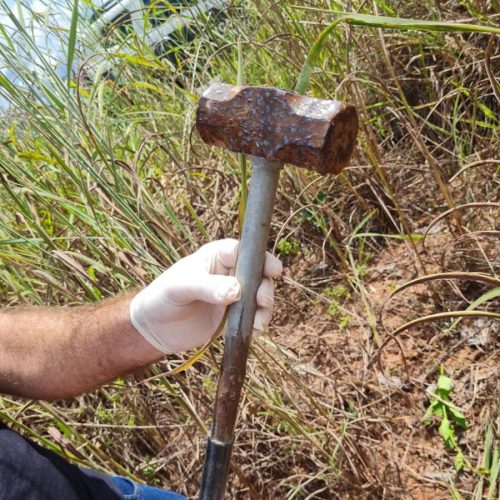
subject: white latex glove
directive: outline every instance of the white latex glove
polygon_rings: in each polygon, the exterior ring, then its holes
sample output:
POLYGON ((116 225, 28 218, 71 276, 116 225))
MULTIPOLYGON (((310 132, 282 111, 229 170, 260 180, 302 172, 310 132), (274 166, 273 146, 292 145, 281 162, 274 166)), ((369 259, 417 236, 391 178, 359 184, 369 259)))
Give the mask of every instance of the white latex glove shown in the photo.
MULTIPOLYGON (((240 299, 240 286, 234 275, 239 241, 232 239, 225 239, 206 244, 193 254, 183 258, 162 274, 133 298, 130 307, 130 316, 132 324, 156 349, 166 353, 178 352, 202 345, 214 334, 223 316, 226 306, 240 299)), ((274 286, 272 278, 281 275, 282 265, 279 259, 267 252, 264 269, 264 277, 257 293, 257 310, 254 325, 254 333, 263 332, 271 319, 274 300, 274 286)))

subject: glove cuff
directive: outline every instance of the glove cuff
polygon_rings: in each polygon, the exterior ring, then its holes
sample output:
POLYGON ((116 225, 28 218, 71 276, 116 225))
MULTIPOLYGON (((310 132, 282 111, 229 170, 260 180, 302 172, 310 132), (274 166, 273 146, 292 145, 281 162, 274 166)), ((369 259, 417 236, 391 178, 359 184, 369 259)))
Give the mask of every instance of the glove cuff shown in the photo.
POLYGON ((147 318, 142 312, 142 290, 133 298, 130 304, 129 313, 130 320, 135 329, 156 349, 166 354, 171 354, 175 351, 170 350, 164 346, 159 338, 155 334, 147 320, 147 318))

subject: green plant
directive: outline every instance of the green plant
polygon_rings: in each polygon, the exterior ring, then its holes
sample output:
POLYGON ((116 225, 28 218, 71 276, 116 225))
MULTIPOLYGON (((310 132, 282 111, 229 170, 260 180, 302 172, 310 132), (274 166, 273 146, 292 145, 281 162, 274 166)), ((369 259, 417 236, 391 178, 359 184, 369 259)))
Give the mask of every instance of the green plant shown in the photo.
POLYGON ((430 404, 423 417, 423 422, 427 425, 432 424, 432 417, 436 417, 439 421, 439 433, 446 446, 453 449, 456 453, 454 462, 454 466, 457 471, 462 470, 465 465, 470 466, 464 456, 458 444, 455 425, 459 426, 462 429, 467 429, 467 421, 461 410, 451 401, 450 396, 453 389, 453 381, 445 375, 444 367, 442 364, 440 368, 440 373, 434 393, 429 396, 430 404))
POLYGON ((337 322, 338 327, 342 330, 346 329, 352 321, 352 316, 346 315, 342 315, 338 320, 338 324, 337 322))
POLYGON ((147 480, 149 482, 155 484, 159 484, 160 480, 156 477, 157 471, 157 466, 153 464, 145 464, 141 471, 144 476, 147 480))
POLYGON ((340 284, 333 287, 329 286, 325 287, 324 293, 327 297, 335 299, 343 299, 346 301, 351 298, 351 294, 346 286, 342 284, 340 284))
POLYGON ((323 293, 329 299, 328 314, 333 318, 337 318, 337 324, 340 329, 344 329, 352 322, 352 316, 345 312, 344 304, 351 299, 351 294, 345 285, 340 284, 333 287, 329 286, 325 287, 323 293))
POLYGON ((299 254, 301 245, 299 240, 290 238, 288 239, 280 239, 276 247, 279 254, 283 256, 290 255, 294 256, 299 254))
POLYGON ((474 493, 474 500, 480 500, 484 498, 484 484, 486 479, 488 486, 487 500, 494 500, 496 490, 500 493, 500 444, 493 430, 493 426, 489 424, 486 429, 484 441, 484 450, 482 463, 477 472, 482 476, 477 483, 474 493))

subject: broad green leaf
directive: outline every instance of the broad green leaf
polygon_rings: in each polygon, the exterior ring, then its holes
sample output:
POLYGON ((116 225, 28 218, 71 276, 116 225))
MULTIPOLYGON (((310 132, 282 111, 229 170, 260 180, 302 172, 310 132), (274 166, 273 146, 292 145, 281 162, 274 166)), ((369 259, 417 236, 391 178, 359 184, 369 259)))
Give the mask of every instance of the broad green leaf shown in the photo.
POLYGON ((1 73, 0 74, 0 86, 5 88, 9 93, 13 93, 15 92, 15 88, 7 78, 1 73))
POLYGON ((455 406, 454 406, 449 405, 447 409, 453 416, 454 421, 461 427, 464 429, 468 428, 467 427, 467 423, 466 418, 461 411, 457 410, 455 406))
POLYGON ((132 82, 132 87, 142 88, 156 93, 162 95, 160 96, 165 96, 167 95, 162 88, 156 85, 151 84, 151 83, 140 81, 136 82, 132 82))
POLYGON ((96 281, 96 279, 95 268, 93 266, 89 266, 87 269, 87 273, 92 280, 92 281, 96 281))
POLYGON ((335 15, 342 16, 340 20, 353 25, 365 26, 399 30, 411 30, 433 32, 474 32, 496 34, 500 34, 500 28, 472 24, 437 21, 430 21, 404 18, 380 16, 365 14, 338 12, 331 12, 335 15))
POLYGON ((454 432, 449 420, 445 414, 442 419, 441 423, 439 427, 439 432, 443 440, 447 446, 453 447, 454 439, 454 432))
POLYGON ((453 388, 453 381, 448 377, 444 375, 440 375, 438 379, 437 385, 437 389, 446 393, 446 396, 453 388))
POLYGON ((431 418, 433 415, 434 414, 432 405, 428 407, 422 419, 423 423, 426 425, 430 424, 431 422, 431 418))
POLYGON ((433 413, 438 417, 442 418, 444 415, 444 405, 443 405, 439 402, 436 399, 436 405, 432 407, 433 413))

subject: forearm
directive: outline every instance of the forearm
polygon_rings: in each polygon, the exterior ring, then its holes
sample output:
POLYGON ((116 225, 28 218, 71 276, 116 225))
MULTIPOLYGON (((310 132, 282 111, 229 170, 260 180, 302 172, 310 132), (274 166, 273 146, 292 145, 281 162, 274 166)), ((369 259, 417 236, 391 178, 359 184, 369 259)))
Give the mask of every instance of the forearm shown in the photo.
POLYGON ((0 312, 0 392, 28 398, 53 400, 71 397, 125 374, 138 369, 160 359, 164 355, 150 345, 133 327, 129 318, 129 305, 133 294, 128 294, 90 306, 50 308, 37 307, 6 309, 0 312))
MULTIPOLYGON (((132 293, 91 306, 49 308, 35 307, 0 310, 0 392, 35 399, 59 399, 72 397, 123 375, 134 371, 162 358, 165 353, 181 352, 202 345, 211 338, 222 320, 226 307, 239 299, 240 286, 234 275, 238 250, 238 240, 227 239, 208 243, 191 255, 182 259, 165 271, 139 293, 132 293)), ((280 275, 282 268, 281 261, 267 253, 263 271, 264 275, 256 297, 258 309, 255 316, 254 329, 263 332, 271 318, 273 299, 273 278, 280 275)))

